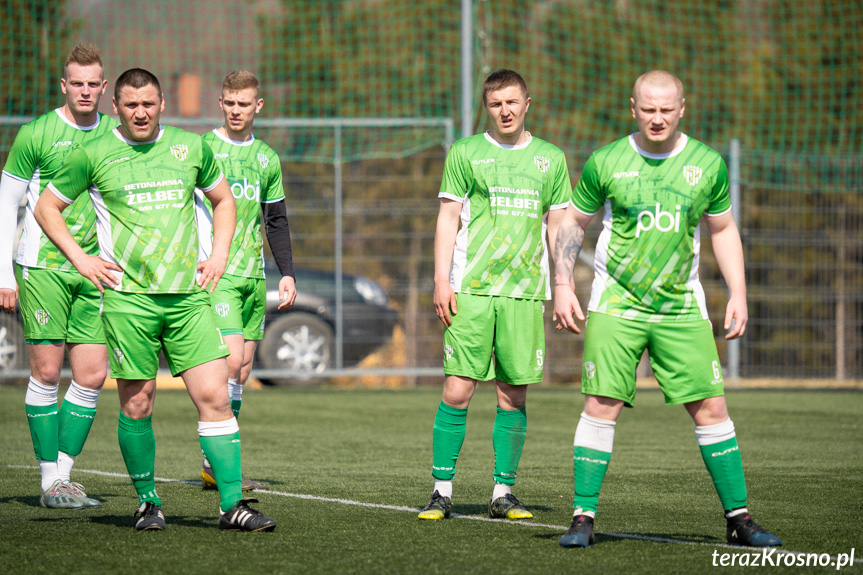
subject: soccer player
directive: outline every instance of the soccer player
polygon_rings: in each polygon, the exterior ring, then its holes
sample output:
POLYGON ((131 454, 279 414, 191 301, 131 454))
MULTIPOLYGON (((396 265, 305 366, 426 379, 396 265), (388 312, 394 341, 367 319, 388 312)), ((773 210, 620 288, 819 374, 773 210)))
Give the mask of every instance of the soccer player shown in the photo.
POLYGON ((705 220, 719 268, 730 290, 724 323, 727 340, 743 336, 748 318, 742 244, 731 212, 726 165, 716 151, 678 131, 685 103, 682 82, 671 73, 656 70, 644 74, 635 81, 630 107, 639 131, 595 151, 586 164, 559 229, 556 245, 554 314, 560 330, 580 331, 574 318, 585 319, 572 287, 572 272, 588 224, 601 207, 605 206, 603 229, 597 243, 594 280, 588 310, 582 384, 585 405, 574 437, 574 512, 572 524, 558 542, 563 547, 586 547, 594 542, 593 527, 600 489, 610 459, 616 421, 624 405, 634 405, 636 368, 644 350, 649 349, 651 364, 668 405, 683 405, 695 423, 695 436, 726 515, 728 543, 751 546, 781 546, 781 540, 752 521, 747 509, 747 493, 735 429, 726 409, 721 368, 698 274, 699 254, 699 221, 705 220))
POLYGON ((526 395, 528 384, 542 381, 544 357, 543 301, 551 297, 546 231, 554 249, 557 227, 572 191, 564 154, 559 148, 532 136, 523 125, 531 102, 525 81, 518 73, 503 69, 490 74, 483 84, 482 101, 493 129, 455 142, 447 156, 439 195, 440 205, 435 241, 434 305, 436 314, 444 325, 444 386, 433 427, 433 493, 429 504, 418 514, 420 519, 440 520, 449 516, 456 463, 465 435, 468 406, 479 381, 495 380, 498 407, 493 429, 494 485, 488 511, 492 518, 525 519, 533 516, 511 493, 526 434, 526 395))
MULTIPOLYGON (((99 49, 92 44, 79 44, 68 53, 60 86, 65 98, 65 105, 43 115, 22 127, 15 140, 0 178, 0 276, 0 308, 14 315, 18 299, 29 357, 31 374, 25 398, 25 409, 41 477, 42 507, 75 509, 101 506, 100 501, 87 497, 82 484, 69 481, 75 458, 81 452, 96 414, 97 401, 106 376, 108 360, 104 332, 99 314, 100 293, 89 280, 81 276, 45 235, 33 215, 36 204, 47 183, 58 171, 74 145, 97 137, 112 130, 118 122, 98 112, 98 104, 107 87, 99 49), (28 198, 15 272, 9 255, 13 247, 18 207, 26 192, 28 198), (60 409, 57 404, 60 375, 66 349, 70 357, 72 380, 60 409)), ((76 241, 88 255, 96 253, 95 212, 88 198, 80 198, 66 212, 65 224, 76 241)))
MULTIPOLYGON (((217 325, 228 348, 228 391, 234 416, 239 417, 244 385, 249 376, 258 342, 263 338, 266 304, 266 282, 264 278, 263 241, 261 232, 262 212, 271 251, 282 276, 279 283, 280 310, 288 308, 295 302, 296 294, 291 245, 279 156, 267 145, 252 134, 254 119, 263 107, 264 101, 260 96, 258 79, 249 71, 233 71, 224 78, 219 104, 225 118, 223 126, 203 136, 204 141, 210 145, 225 174, 237 206, 237 225, 232 241, 226 270, 210 297, 217 325)), ((209 258, 212 226, 209 210, 204 210, 198 217, 203 259, 209 258)), ((201 473, 203 488, 212 489, 217 485, 212 468, 205 457, 201 473)), ((266 487, 259 482, 243 477, 242 486, 244 491, 266 487)))
POLYGON ((155 396, 159 349, 163 351, 173 374, 181 376, 198 411, 201 447, 216 471, 220 495, 219 528, 248 531, 272 531, 276 522, 251 508, 242 496, 239 428, 228 403, 226 347, 216 327, 206 290, 214 288, 224 270, 236 221, 235 204, 210 147, 198 135, 158 124, 165 103, 157 77, 138 67, 122 73, 114 87, 113 107, 120 120, 120 127, 73 150, 37 205, 34 215, 48 236, 84 276, 103 292, 102 317, 109 349, 112 375, 117 379, 121 410, 117 435, 126 466, 139 498, 137 530, 161 530, 166 528, 162 505, 154 484, 155 442, 151 419, 155 396), (87 190, 96 209, 100 256, 86 255, 66 229, 61 212, 87 190), (202 189, 213 206, 214 235, 212 257, 198 263, 198 240, 195 222, 195 187, 202 189))

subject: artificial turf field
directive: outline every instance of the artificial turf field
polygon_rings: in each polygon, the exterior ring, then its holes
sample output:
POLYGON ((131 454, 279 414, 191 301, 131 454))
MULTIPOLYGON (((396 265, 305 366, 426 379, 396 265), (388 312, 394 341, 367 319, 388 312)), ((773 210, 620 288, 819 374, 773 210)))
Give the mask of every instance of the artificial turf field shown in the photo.
MULTIPOLYGON (((217 525, 218 494, 199 488, 201 456, 194 407, 184 390, 159 390, 153 419, 157 444, 156 475, 169 481, 157 484, 169 527, 164 532, 135 532, 132 517, 137 501, 117 444, 117 391, 104 390, 92 432, 72 474, 104 507, 92 510, 50 510, 39 507, 39 476, 25 419, 23 387, 0 387, 0 563, 3 573, 188 573, 223 574, 338 573, 660 573, 751 572, 752 568, 714 566, 724 553, 740 555, 745 550, 726 546, 720 504, 700 457, 691 422, 682 407, 665 407, 658 391, 640 391, 634 409, 625 410, 617 426, 613 456, 600 499, 596 545, 586 549, 563 549, 556 542, 571 520, 573 436, 582 400, 576 389, 537 387, 529 393, 527 439, 514 492, 536 516, 533 520, 514 522, 485 520, 491 490, 493 387, 483 384, 474 397, 455 482, 453 518, 439 522, 418 521, 415 515, 431 495, 431 429, 441 390, 437 387, 403 391, 276 388, 246 390, 240 420, 245 474, 268 484, 256 507, 279 522, 274 533, 219 532, 217 525)), ((839 572, 863 573, 863 393, 856 391, 729 391, 728 402, 741 447, 753 518, 784 539, 784 551, 830 555, 832 561, 855 548, 855 562, 839 572)), ((835 572, 837 567, 762 567, 765 572, 835 572)))

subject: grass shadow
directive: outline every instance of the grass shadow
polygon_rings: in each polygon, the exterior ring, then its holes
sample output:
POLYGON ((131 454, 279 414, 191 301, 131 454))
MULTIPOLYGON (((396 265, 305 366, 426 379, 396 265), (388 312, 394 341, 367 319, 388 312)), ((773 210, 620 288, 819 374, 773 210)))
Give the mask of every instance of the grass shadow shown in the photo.
MULTIPOLYGON (((452 512, 464 516, 488 516, 488 504, 474 504, 466 503, 453 504, 452 512)), ((534 514, 542 512, 550 512, 554 510, 552 507, 541 505, 527 505, 526 508, 534 514)))
MULTIPOLYGON (((218 518, 213 516, 176 516, 166 515, 165 520, 168 528, 173 526, 184 527, 191 527, 212 529, 218 525, 218 518)), ((130 514, 124 515, 102 515, 91 518, 90 522, 106 525, 134 529, 136 519, 130 514)))

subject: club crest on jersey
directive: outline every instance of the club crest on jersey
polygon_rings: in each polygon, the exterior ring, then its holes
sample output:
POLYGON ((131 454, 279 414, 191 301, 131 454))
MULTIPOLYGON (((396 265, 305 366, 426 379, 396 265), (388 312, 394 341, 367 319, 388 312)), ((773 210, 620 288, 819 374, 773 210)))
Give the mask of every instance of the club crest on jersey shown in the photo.
POLYGON ((536 166, 540 172, 545 173, 548 169, 550 165, 550 161, 548 158, 540 156, 534 156, 534 161, 536 166))
POLYGON ((50 314, 46 310, 42 309, 39 309, 34 311, 34 317, 39 324, 43 326, 47 324, 50 318, 50 314))
POLYGON ((215 311, 219 316, 223 318, 227 316, 230 309, 230 305, 225 302, 218 302, 214 307, 215 311))
POLYGON ((179 161, 183 161, 187 158, 188 154, 188 147, 184 144, 178 144, 170 147, 171 152, 174 157, 179 161))
POLYGON ((700 167, 691 165, 683 166, 683 174, 686 180, 691 186, 695 186, 700 180, 702 176, 703 171, 700 167))
POLYGON ((257 153, 257 158, 259 162, 262 169, 266 169, 268 165, 269 159, 264 153, 257 153))

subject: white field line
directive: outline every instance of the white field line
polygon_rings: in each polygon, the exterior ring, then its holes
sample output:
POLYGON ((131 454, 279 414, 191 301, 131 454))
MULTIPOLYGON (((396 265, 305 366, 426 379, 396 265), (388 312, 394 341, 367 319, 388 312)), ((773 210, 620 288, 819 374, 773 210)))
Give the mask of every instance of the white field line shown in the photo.
MULTIPOLYGON (((416 513, 420 510, 415 507, 401 506, 362 502, 348 499, 317 496, 313 495, 258 489, 254 493, 264 493, 283 497, 370 508, 416 513)), ((596 534, 618 538, 665 543, 689 545, 731 549, 744 553, 760 553, 760 549, 737 546, 721 543, 713 543, 624 533, 604 532, 597 531, 596 534)), ((496 519, 480 516, 452 513, 450 517, 460 519, 487 522, 505 523, 522 527, 545 528, 563 532, 567 530, 569 526, 520 521, 514 521, 503 519, 496 519)), ((76 468, 75 472, 127 479, 129 474, 76 468)), ((155 477, 155 481, 165 483, 180 483, 199 486, 201 481, 155 477)), ((775 555, 782 555, 805 556, 811 553, 777 549, 775 555)), ((35 466, 21 465, 6 465, 10 468, 27 469, 39 469, 35 466)), ((863 557, 854 559, 854 563, 863 563, 863 557)), ((830 556, 831 561, 837 561, 837 556, 830 556)))

